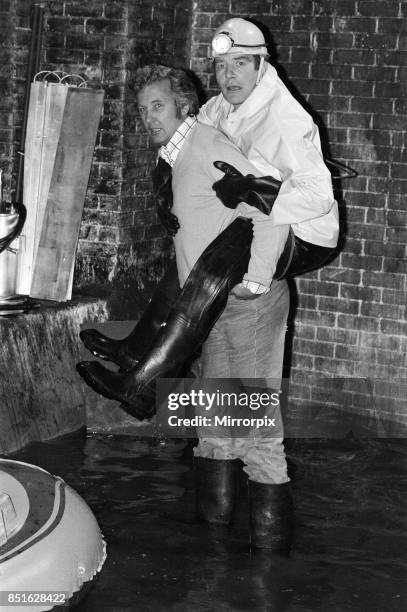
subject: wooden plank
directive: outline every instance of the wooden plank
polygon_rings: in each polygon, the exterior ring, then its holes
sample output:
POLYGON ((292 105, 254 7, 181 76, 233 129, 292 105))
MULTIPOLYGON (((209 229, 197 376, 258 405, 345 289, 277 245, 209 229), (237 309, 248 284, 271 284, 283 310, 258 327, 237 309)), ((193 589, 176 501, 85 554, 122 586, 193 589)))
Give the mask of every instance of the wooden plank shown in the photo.
POLYGON ((18 294, 30 294, 34 265, 37 254, 42 225, 56 153, 68 87, 58 83, 36 82, 31 85, 29 111, 25 149, 24 178, 24 200, 27 210, 27 218, 21 237, 21 260, 18 285, 18 294))
POLYGON ((39 298, 63 301, 67 299, 78 237, 98 126, 102 109, 104 91, 81 88, 69 87, 68 90, 55 160, 34 270, 30 295, 39 298))
POLYGON ((41 169, 37 213, 37 220, 34 244, 34 249, 33 260, 35 263, 37 257, 38 249, 43 223, 57 150, 68 89, 66 85, 58 83, 47 83, 45 105, 45 112, 43 130, 43 141, 41 163, 41 169))
POLYGON ((22 250, 19 276, 17 290, 20 294, 29 295, 33 269, 35 236, 37 221, 39 189, 41 173, 42 150, 43 142, 43 130, 45 110, 46 87, 44 83, 39 82, 31 84, 30 96, 25 145, 24 176, 24 186, 23 193, 24 203, 27 209, 27 218, 20 237, 22 250))

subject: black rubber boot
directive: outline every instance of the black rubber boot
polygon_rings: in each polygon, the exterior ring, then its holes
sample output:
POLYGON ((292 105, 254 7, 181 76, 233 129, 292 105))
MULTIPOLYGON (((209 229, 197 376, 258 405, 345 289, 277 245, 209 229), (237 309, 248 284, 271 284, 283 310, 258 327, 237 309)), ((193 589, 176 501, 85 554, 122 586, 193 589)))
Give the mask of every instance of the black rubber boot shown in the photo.
POLYGON ((84 378, 85 382, 101 395, 121 402, 124 409, 138 418, 147 418, 154 414, 155 386, 157 378, 168 378, 177 377, 190 357, 197 351, 206 338, 225 307, 230 289, 242 279, 248 265, 252 235, 252 225, 251 220, 239 217, 220 234, 205 250, 193 268, 168 318, 166 325, 161 327, 147 353, 137 366, 125 373, 116 373, 105 368, 98 362, 82 362, 77 365, 78 372, 84 378))
POLYGON ((122 340, 117 340, 109 338, 95 329, 87 329, 80 332, 80 337, 88 350, 98 357, 116 363, 124 371, 136 366, 151 345, 162 324, 166 321, 170 311, 180 293, 180 289, 176 264, 174 260, 170 265, 165 275, 158 285, 145 311, 130 334, 122 340))
POLYGON ((268 484, 260 483, 248 480, 249 490, 250 534, 250 544, 253 549, 265 549, 283 552, 288 552, 290 548, 292 539, 293 519, 293 510, 290 483, 276 484, 268 484))
POLYGON ((239 480, 242 462, 238 459, 232 460, 220 460, 201 457, 195 457, 194 462, 196 494, 196 514, 198 519, 211 523, 220 524, 230 524, 233 518, 238 492, 239 480))

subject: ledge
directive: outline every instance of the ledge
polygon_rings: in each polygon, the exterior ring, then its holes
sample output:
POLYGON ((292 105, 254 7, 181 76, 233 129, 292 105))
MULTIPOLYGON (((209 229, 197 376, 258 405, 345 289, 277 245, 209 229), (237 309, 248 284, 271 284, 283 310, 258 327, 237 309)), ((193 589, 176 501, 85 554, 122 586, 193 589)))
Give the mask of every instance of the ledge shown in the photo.
POLYGON ((104 321, 109 317, 105 298, 76 296, 71 301, 63 303, 38 301, 38 306, 28 313, 14 316, 0 317, 0 454, 9 454, 34 441, 46 441, 76 431, 86 426, 86 411, 93 400, 86 389, 75 369, 76 362, 84 358, 79 333, 81 325, 95 321, 104 321))

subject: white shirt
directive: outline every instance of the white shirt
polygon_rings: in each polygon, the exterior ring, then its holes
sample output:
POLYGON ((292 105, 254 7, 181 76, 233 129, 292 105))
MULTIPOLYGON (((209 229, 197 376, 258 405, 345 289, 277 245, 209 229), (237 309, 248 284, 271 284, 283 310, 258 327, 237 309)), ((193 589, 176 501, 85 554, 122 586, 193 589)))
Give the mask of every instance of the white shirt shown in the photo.
POLYGON ((164 145, 159 148, 158 155, 164 159, 171 167, 173 167, 180 151, 186 139, 197 122, 196 116, 189 117, 189 115, 180 125, 171 138, 167 145, 164 145))

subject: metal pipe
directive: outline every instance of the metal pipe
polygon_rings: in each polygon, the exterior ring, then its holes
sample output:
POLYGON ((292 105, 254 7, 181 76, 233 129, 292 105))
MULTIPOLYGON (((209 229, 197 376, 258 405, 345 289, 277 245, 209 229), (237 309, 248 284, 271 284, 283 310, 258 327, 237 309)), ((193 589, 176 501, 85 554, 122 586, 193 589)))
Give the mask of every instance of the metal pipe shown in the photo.
POLYGON ((15 201, 19 202, 23 202, 23 187, 24 159, 25 143, 29 104, 31 83, 35 75, 39 70, 42 43, 43 15, 44 9, 43 5, 38 4, 34 4, 32 18, 32 31, 30 48, 28 60, 25 95, 24 102, 24 110, 21 130, 20 145, 18 153, 18 160, 17 177, 15 195, 15 201))

